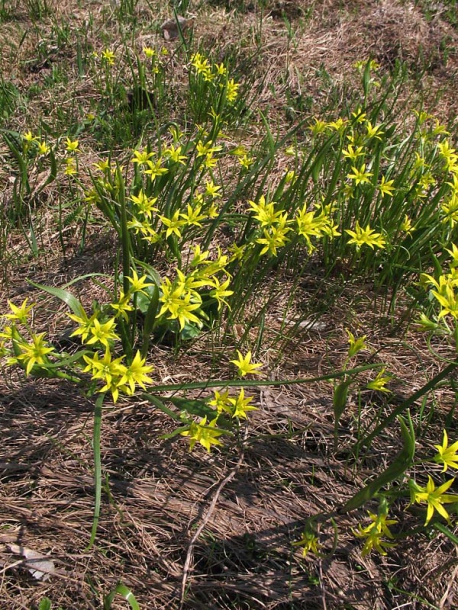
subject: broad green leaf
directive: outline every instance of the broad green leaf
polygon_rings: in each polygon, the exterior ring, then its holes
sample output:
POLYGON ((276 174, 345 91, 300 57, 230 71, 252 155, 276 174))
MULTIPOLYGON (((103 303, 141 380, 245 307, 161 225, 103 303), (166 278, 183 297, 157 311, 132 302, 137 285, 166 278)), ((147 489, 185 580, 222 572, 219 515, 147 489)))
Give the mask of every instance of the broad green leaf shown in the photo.
POLYGON ((38 608, 38 610, 51 610, 52 606, 51 600, 49 598, 45 597, 40 601, 38 608))
POLYGON ((75 315, 82 317, 85 315, 84 309, 80 301, 76 297, 66 290, 62 289, 63 288, 50 287, 35 283, 30 280, 27 282, 35 287, 48 293, 60 299, 68 305, 75 315))
POLYGON ((333 404, 335 423, 336 428, 344 411, 347 404, 348 395, 348 391, 350 386, 353 380, 351 379, 338 384, 334 391, 333 400, 333 404))

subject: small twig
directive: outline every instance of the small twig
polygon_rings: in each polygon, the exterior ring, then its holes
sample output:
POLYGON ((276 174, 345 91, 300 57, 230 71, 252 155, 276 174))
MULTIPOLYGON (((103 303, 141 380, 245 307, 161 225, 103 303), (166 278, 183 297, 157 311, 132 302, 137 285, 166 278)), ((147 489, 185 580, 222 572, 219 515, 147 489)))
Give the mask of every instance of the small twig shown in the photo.
MULTIPOLYGON (((241 465, 244 458, 244 445, 243 443, 239 458, 236 464, 228 474, 219 484, 216 490, 207 512, 201 522, 190 542, 188 549, 184 566, 181 586, 180 601, 180 607, 182 607, 184 603, 187 582, 189 576, 194 547, 199 537, 209 520, 214 511, 220 495, 223 489, 234 477, 241 465)), ((243 442, 245 442, 248 431, 246 427, 243 442)))

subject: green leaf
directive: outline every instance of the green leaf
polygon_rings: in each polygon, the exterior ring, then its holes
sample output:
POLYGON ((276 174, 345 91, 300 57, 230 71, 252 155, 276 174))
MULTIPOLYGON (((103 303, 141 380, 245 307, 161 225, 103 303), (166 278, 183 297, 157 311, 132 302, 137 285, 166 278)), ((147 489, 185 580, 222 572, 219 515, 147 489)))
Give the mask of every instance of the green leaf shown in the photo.
POLYGON ((148 278, 152 281, 158 286, 161 284, 161 277, 157 270, 151 265, 143 261, 135 259, 132 259, 134 263, 142 268, 146 274, 148 278))
POLYGON ((199 400, 177 397, 168 397, 167 401, 168 400, 182 411, 201 417, 205 417, 206 416, 211 419, 215 418, 217 414, 216 411, 203 401, 199 400))
POLYGON ((458 538, 451 532, 449 528, 448 528, 440 522, 433 523, 433 527, 445 535, 456 545, 458 545, 458 538))
POLYGON ((140 607, 135 597, 129 588, 122 583, 118 583, 111 593, 107 595, 104 599, 104 610, 111 610, 114 599, 116 595, 121 595, 129 604, 132 610, 140 610, 140 607))
POLYGON ((161 435, 158 438, 162 440, 168 440, 177 436, 183 432, 189 430, 190 426, 189 425, 185 425, 175 429, 173 432, 161 435))
POLYGON ((338 424, 347 404, 348 395, 348 391, 350 386, 352 382, 352 379, 340 383, 335 389, 333 397, 333 407, 334 411, 335 427, 339 425, 338 424))
POLYGON ((176 421, 181 421, 179 415, 167 407, 165 405, 162 400, 161 400, 156 396, 146 393, 142 395, 163 412, 170 417, 176 421))
POLYGON ((156 319, 159 301, 159 289, 156 284, 151 287, 153 292, 147 309, 145 313, 145 317, 142 338, 141 355, 144 359, 147 354, 156 319))
POLYGON ((347 404, 348 396, 348 391, 351 384, 353 380, 349 379, 340 383, 335 387, 333 397, 334 423, 334 447, 337 451, 338 439, 338 435, 339 425, 340 419, 344 411, 347 404))
POLYGON ((93 440, 94 467, 95 498, 93 520, 90 540, 88 545, 85 550, 86 551, 90 550, 94 543, 96 536, 99 520, 101 503, 102 481, 101 454, 101 446, 100 441, 101 437, 102 409, 105 393, 100 393, 97 398, 95 404, 94 417, 93 440))
POLYGON ((183 328, 180 332, 180 337, 183 341, 187 341, 193 339, 197 337, 201 334, 201 329, 197 326, 193 324, 187 323, 186 322, 183 328))
POLYGON ((40 601, 38 608, 38 610, 51 610, 52 606, 51 600, 49 598, 45 597, 40 601))
POLYGON ((401 428, 403 440, 403 448, 397 456, 392 464, 388 468, 356 494, 341 508, 339 512, 345 513, 360 507, 373 498, 378 491, 383 487, 402 476, 411 465, 413 461, 415 450, 415 436, 412 422, 409 414, 409 427, 407 427, 403 419, 398 417, 401 428))
POLYGON ((54 287, 50 287, 35 283, 30 280, 27 280, 29 284, 54 296, 60 299, 68 305, 75 315, 82 317, 85 315, 84 309, 80 301, 69 292, 63 289, 54 287))
POLYGON ((371 60, 368 60, 365 66, 364 72, 363 75, 362 82, 364 93, 366 99, 369 91, 370 78, 371 68, 371 60))

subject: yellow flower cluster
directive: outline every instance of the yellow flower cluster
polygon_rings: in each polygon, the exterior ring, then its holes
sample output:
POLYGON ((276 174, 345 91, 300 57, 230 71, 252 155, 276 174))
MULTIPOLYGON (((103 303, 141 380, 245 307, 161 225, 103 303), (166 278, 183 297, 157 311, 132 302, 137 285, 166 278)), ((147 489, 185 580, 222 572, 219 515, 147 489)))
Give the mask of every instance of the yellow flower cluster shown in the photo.
POLYGON ((199 289, 206 287, 209 298, 216 302, 219 310, 224 305, 228 305, 226 298, 232 295, 233 291, 229 289, 230 279, 225 269, 228 262, 228 257, 220 252, 215 260, 208 259, 211 254, 207 251, 201 252, 199 245, 193 248, 193 257, 190 262, 190 270, 186 276, 181 270, 177 269, 176 276, 172 283, 168 277, 161 282, 160 287, 161 294, 160 299, 162 306, 158 314, 158 318, 164 317, 169 320, 177 320, 181 331, 190 322, 202 327, 202 296, 199 289), (222 282, 218 279, 217 274, 225 274, 226 278, 222 282), (198 312, 201 317, 196 316, 198 312))

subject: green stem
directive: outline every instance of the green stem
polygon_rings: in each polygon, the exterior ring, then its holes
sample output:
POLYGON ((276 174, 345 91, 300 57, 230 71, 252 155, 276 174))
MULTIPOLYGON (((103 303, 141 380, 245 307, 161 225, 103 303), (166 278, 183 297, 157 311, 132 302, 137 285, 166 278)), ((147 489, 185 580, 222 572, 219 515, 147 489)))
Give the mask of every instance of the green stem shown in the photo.
POLYGON ((440 381, 448 376, 458 365, 458 363, 451 363, 437 375, 400 405, 392 411, 390 415, 385 418, 375 429, 375 430, 364 439, 357 443, 355 447, 358 451, 363 446, 369 446, 373 439, 377 437, 386 427, 420 398, 435 387, 440 381))
POLYGON ((102 412, 102 407, 105 394, 101 393, 97 398, 95 405, 94 416, 93 442, 94 464, 95 499, 93 520, 90 540, 88 545, 85 550, 86 551, 91 549, 95 540, 99 522, 101 502, 102 481, 101 462, 101 448, 100 444, 101 434, 102 412))
POLYGON ((218 380, 166 385, 158 385, 153 387, 155 392, 166 392, 193 389, 197 389, 219 387, 251 387, 293 385, 318 382, 336 379, 349 375, 355 375, 361 372, 373 369, 381 368, 386 365, 382 363, 376 363, 365 365, 346 371, 342 371, 312 378, 302 378, 290 380, 278 380, 274 381, 268 380, 218 380))

